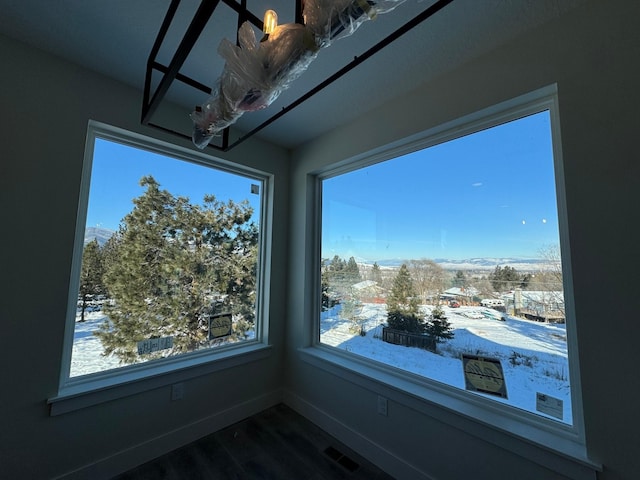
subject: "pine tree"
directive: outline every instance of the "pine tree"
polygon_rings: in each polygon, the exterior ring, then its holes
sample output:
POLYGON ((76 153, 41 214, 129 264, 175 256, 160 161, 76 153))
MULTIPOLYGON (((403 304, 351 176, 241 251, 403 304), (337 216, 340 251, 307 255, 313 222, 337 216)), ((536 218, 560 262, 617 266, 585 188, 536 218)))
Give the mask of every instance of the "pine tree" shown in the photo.
POLYGON ((352 285, 361 281, 359 270, 354 258, 352 257, 347 262, 336 254, 325 269, 325 277, 328 287, 328 295, 338 300, 347 298, 351 293, 351 289, 352 285))
POLYGON ((382 285, 382 275, 381 270, 377 262, 374 262, 371 273, 372 279, 375 282, 380 286, 382 285))
POLYGON ((109 298, 108 286, 104 277, 107 271, 109 271, 113 264, 119 261, 118 252, 118 248, 121 237, 121 230, 113 234, 101 248, 101 256, 103 263, 103 267, 104 271, 103 276, 103 284, 105 291, 105 295, 109 298))
POLYGON ((453 282, 454 286, 462 288, 467 286, 467 280, 465 275, 463 271, 462 270, 458 270, 455 275, 453 282))
POLYGON ((350 285, 356 284, 362 280, 359 270, 359 268, 353 256, 349 258, 344 270, 345 272, 345 278, 346 282, 350 285))
POLYGON ((344 270, 347 264, 336 254, 328 264, 326 268, 326 278, 332 290, 339 290, 342 286, 344 282, 344 270))
POLYGON ((388 315, 387 322, 390 328, 415 333, 423 333, 424 322, 419 316, 419 304, 414 286, 406 264, 402 264, 393 282, 392 288, 387 298, 387 307, 388 315))
POLYGON ((437 348, 437 344, 454 338, 453 330, 443 310, 440 306, 436 306, 432 311, 428 321, 426 322, 425 333, 433 339, 435 347, 437 348))
POLYGON ((124 362, 129 363, 138 360, 137 342, 150 338, 173 337, 173 353, 192 351, 210 344, 208 336, 208 320, 213 313, 232 312, 235 336, 242 338, 254 321, 258 232, 256 226, 251 222, 252 210, 248 203, 220 202, 213 196, 206 196, 203 205, 192 205, 187 198, 174 196, 161 188, 152 176, 141 178, 140 185, 146 189, 142 195, 134 200, 134 208, 122 221, 120 229, 110 246, 111 253, 104 279, 111 302, 104 308, 109 319, 97 334, 103 345, 105 354, 115 354, 124 362))
POLYGON ((522 278, 515 268, 508 266, 503 267, 496 266, 494 271, 488 276, 495 291, 501 292, 511 290, 518 286, 522 283, 522 278))
POLYGON ((103 265, 100 248, 96 238, 84 246, 80 279, 79 294, 81 301, 81 315, 80 322, 84 322, 87 303, 90 297, 104 293, 103 278, 103 265))
POLYGON ((326 259, 322 259, 321 272, 321 307, 322 311, 329 310, 333 306, 332 303, 329 290, 328 269, 326 259))

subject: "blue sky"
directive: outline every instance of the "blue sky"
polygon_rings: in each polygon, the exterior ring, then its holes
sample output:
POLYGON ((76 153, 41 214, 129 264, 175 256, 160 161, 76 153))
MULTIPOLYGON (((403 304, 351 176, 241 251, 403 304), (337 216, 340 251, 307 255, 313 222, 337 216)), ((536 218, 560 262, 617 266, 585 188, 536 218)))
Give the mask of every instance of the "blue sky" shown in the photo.
MULTIPOLYGON (((322 254, 325 258, 337 255, 371 261, 390 259, 433 258, 460 259, 479 257, 509 257, 536 258, 541 248, 559 243, 558 224, 549 113, 544 112, 398 158, 325 180, 323 187, 322 254)), ((138 182, 143 175, 153 175, 163 188, 175 195, 188 196, 193 203, 201 203, 204 195, 210 193, 222 200, 249 200, 258 216, 260 196, 249 193, 254 180, 97 138, 94 153, 92 178, 86 224, 116 230, 121 220, 133 207, 132 200, 144 193, 138 182)))
POLYGON ((259 184, 258 181, 184 161, 174 159, 150 152, 101 139, 96 139, 86 225, 116 230, 122 218, 133 209, 132 200, 142 194, 144 190, 139 184, 140 177, 151 174, 160 184, 160 188, 167 190, 176 196, 186 196, 194 203, 201 204, 205 194, 213 194, 220 200, 232 199, 236 201, 249 200, 254 209, 254 218, 258 220, 260 196, 251 193, 251 184, 259 184))
POLYGON ((511 257, 536 258, 541 248, 559 243, 558 222, 549 112, 543 112, 398 158, 325 180, 323 184, 323 216, 322 257, 342 256, 371 261, 389 259, 433 258, 460 259, 479 257, 511 257))

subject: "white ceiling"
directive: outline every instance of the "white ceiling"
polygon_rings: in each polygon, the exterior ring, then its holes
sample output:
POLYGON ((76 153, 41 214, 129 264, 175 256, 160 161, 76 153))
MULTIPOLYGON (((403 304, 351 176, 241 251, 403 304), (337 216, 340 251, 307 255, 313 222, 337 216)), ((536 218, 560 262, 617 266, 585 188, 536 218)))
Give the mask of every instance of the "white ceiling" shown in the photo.
MULTIPOLYGON (((586 0, 454 0, 451 4, 306 102, 277 120, 257 135, 285 147, 292 148, 357 117, 393 97, 416 88, 424 82, 492 49, 519 34, 562 15, 586 0)), ((142 90, 147 58, 171 0, 0 0, 0 33, 32 45, 142 90)), ((251 130, 305 93, 432 4, 436 0, 407 0, 394 10, 364 24, 351 36, 339 40, 320 52, 316 60, 269 108, 259 112, 246 113, 236 125, 244 131, 251 130)), ((235 40, 237 16, 230 8, 220 3, 180 72, 212 87, 224 66, 216 48, 223 37, 235 40)), ((201 1, 196 0, 183 0, 158 57, 166 66, 201 1)), ((206 94, 175 82, 166 98, 185 106, 185 133, 189 133, 190 123, 188 115, 195 105, 207 100, 206 94)), ((259 18, 268 7, 277 10, 280 24, 293 22, 294 0, 247 0, 247 6, 259 18)))

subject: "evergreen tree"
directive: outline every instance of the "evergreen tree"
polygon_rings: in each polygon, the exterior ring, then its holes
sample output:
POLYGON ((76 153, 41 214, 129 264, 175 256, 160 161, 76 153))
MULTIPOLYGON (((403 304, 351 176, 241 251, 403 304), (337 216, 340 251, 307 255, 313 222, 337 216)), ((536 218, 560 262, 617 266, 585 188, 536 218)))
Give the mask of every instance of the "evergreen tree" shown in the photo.
POLYGON ((347 262, 336 254, 324 270, 326 282, 328 286, 327 288, 328 296, 338 299, 344 299, 350 295, 352 285, 361 281, 359 269, 353 257, 347 262))
POLYGON ((375 262, 374 262, 371 273, 371 277, 373 281, 377 283, 377 285, 381 286, 382 284, 382 274, 379 265, 375 262))
POLYGON ((494 271, 489 275, 489 279, 495 291, 499 292, 512 290, 513 289, 521 284, 522 280, 520 275, 515 268, 508 266, 502 267, 496 266, 494 271))
POLYGON ((352 285, 362 281, 361 274, 360 276, 359 268, 353 256, 349 258, 349 259, 344 269, 345 273, 345 278, 348 284, 352 285))
POLYGON ((347 264, 336 254, 328 264, 326 270, 326 277, 328 282, 333 289, 337 289, 341 287, 344 283, 344 271, 347 264))
POLYGON ((330 263, 330 271, 335 272, 341 272, 345 269, 346 265, 345 261, 337 255, 334 255, 334 256, 330 263))
POLYGON ((412 314, 402 313, 398 311, 389 311, 387 317, 387 323, 390 329, 405 331, 411 333, 425 333, 425 321, 416 314, 412 314))
POLYGON ((323 312, 334 307, 338 302, 338 296, 335 287, 331 282, 332 276, 332 262, 326 259, 322 259, 321 268, 321 307, 323 312))
POLYGON ((406 264, 403 264, 400 268, 394 279, 392 287, 387 299, 387 307, 388 311, 396 311, 405 314, 417 314, 419 310, 419 304, 414 286, 413 281, 406 264))
POLYGON ((80 322, 84 322, 86 309, 89 298, 104 293, 103 278, 103 262, 101 257, 101 253, 99 245, 96 239, 95 239, 85 245, 83 251, 81 272, 80 277, 79 294, 81 302, 81 315, 80 322))
POLYGON ((387 307, 388 315, 387 322, 390 328, 416 333, 421 333, 425 324, 419 316, 419 304, 411 276, 405 263, 400 268, 394 280, 390 293, 387 298, 387 307))
POLYGON ((323 264, 321 270, 321 307, 322 311, 329 310, 333 306, 329 291, 329 281, 328 281, 326 268, 323 260, 323 264))
POLYGON ((465 275, 463 271, 462 270, 458 270, 455 275, 454 279, 453 280, 453 285, 456 287, 462 288, 467 286, 467 280, 465 275))
POLYGON ((528 274, 528 273, 524 275, 523 274, 521 281, 520 288, 524 289, 526 290, 529 286, 531 282, 533 277, 532 274, 528 274))
POLYGON ((213 196, 206 196, 202 206, 190 204, 188 198, 175 196, 161 188, 152 176, 142 177, 140 184, 147 189, 142 195, 134 200, 134 208, 122 221, 120 229, 111 243, 108 265, 104 278, 111 302, 104 308, 109 319, 96 334, 102 342, 105 354, 114 354, 127 363, 138 360, 137 342, 145 339, 173 336, 173 353, 192 351, 210 344, 208 333, 210 315, 217 313, 232 312, 234 335, 241 339, 254 323, 258 230, 251 220, 252 210, 247 202, 220 202, 213 196))
POLYGON ((101 255, 103 262, 104 271, 106 272, 114 262, 116 262, 118 259, 117 255, 118 243, 121 237, 120 232, 115 232, 106 242, 101 249, 101 255))
POLYGON ((437 350, 437 344, 454 338, 453 330, 443 310, 440 306, 436 306, 432 311, 428 321, 426 322, 425 331, 434 341, 437 350))

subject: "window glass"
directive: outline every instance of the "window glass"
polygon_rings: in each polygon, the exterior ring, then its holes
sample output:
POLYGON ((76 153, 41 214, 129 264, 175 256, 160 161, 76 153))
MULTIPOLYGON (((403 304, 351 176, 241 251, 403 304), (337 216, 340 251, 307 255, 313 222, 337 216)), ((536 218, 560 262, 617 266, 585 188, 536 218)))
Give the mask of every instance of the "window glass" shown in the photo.
POLYGON ((573 424, 558 210, 555 183, 551 117, 549 109, 537 112, 432 146, 345 173, 327 174, 322 178, 321 293, 320 343, 429 379, 569 425, 573 424))
POLYGON ((263 178, 186 160, 156 148, 146 149, 123 138, 114 140, 111 133, 108 138, 92 137, 89 149, 91 172, 81 257, 76 270, 72 312, 73 332, 69 373, 70 378, 187 354, 194 355, 217 349, 225 349, 259 339, 259 319, 257 306, 259 250, 263 178))

